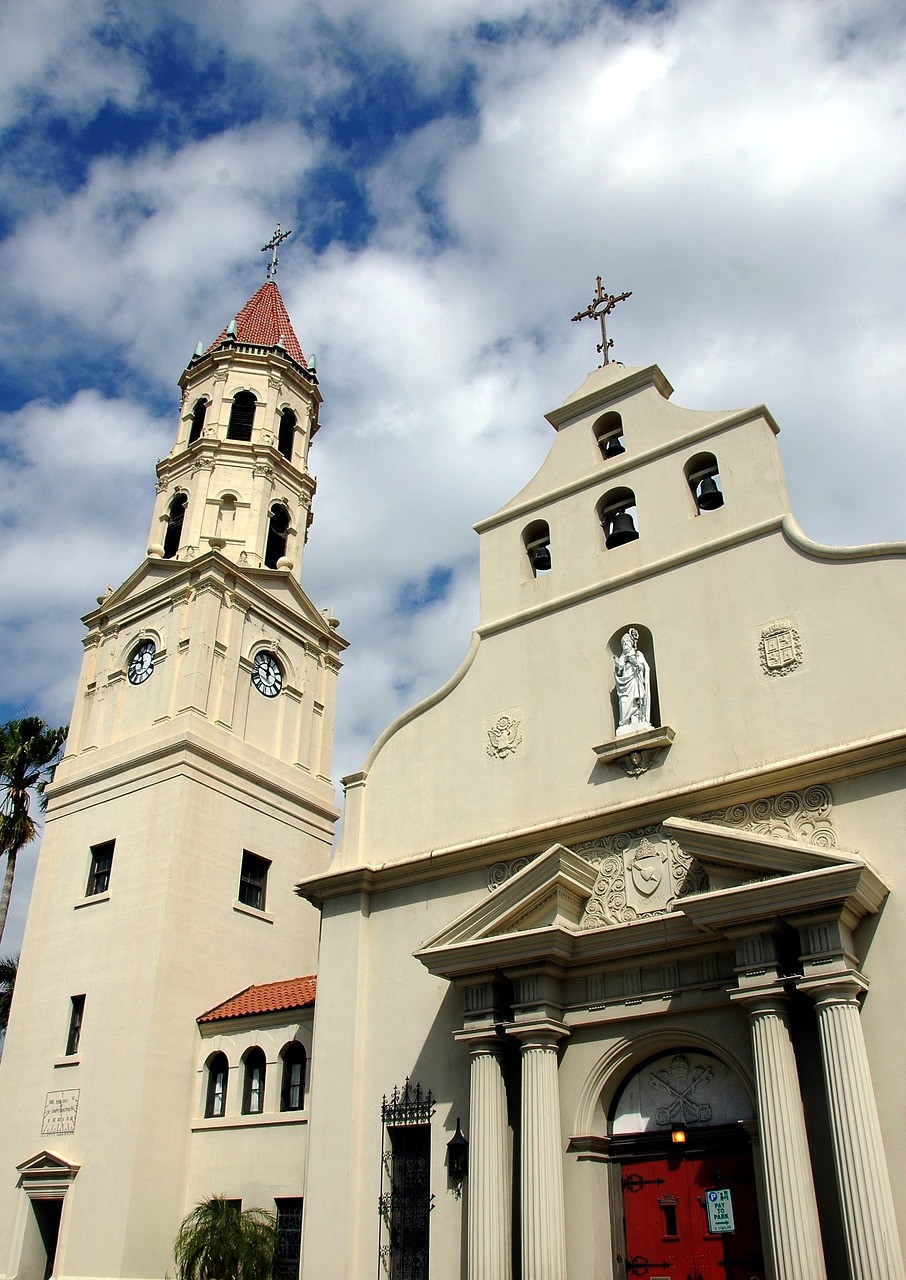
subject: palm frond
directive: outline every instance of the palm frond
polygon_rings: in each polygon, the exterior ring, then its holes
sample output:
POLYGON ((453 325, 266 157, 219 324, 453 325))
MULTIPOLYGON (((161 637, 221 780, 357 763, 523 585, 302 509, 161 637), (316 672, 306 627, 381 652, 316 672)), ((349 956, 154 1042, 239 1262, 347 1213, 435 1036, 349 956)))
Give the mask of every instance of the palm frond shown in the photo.
POLYGON ((267 1210, 256 1208, 241 1210, 223 1196, 214 1196, 199 1203, 183 1221, 174 1246, 177 1280, 270 1280, 276 1240, 275 1216, 267 1210))

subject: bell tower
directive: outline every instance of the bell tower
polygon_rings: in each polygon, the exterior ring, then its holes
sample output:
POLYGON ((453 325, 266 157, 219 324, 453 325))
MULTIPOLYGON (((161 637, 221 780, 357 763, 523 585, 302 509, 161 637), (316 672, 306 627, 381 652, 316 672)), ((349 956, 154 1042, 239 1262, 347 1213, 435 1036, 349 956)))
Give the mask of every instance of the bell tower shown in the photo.
POLYGON ((190 1144, 205 1129, 204 1099, 198 1095, 196 1018, 238 990, 316 971, 319 914, 292 891, 301 878, 327 870, 337 809, 329 772, 336 680, 344 647, 335 619, 313 606, 300 585, 299 574, 315 483, 306 466, 322 400, 316 376, 302 351, 276 284, 269 277, 206 350, 200 344, 179 382, 183 394, 173 451, 161 462, 147 555, 133 574, 86 615, 83 659, 67 748, 48 794, 49 801, 6 1048, 0 1066, 0 1276, 42 1280, 44 1274, 157 1278, 173 1268, 170 1247, 182 1217, 190 1144), (52 1171, 51 1259, 45 1203, 52 1171))

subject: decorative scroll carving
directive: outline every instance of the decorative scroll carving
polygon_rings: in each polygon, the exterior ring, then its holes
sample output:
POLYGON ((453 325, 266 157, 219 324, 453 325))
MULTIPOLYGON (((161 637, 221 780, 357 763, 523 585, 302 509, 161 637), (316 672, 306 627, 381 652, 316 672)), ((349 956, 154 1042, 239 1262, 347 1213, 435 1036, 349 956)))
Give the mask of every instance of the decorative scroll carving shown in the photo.
POLYGON ((274 468, 268 463, 263 463, 259 462, 254 464, 252 470, 253 477, 263 477, 267 479, 273 484, 275 480, 275 475, 274 468))
POLYGON ((700 816, 702 820, 751 830, 759 834, 779 836, 824 848, 836 848, 837 838, 831 822, 833 799, 830 787, 819 783, 801 791, 792 791, 746 803, 740 803, 723 810, 709 812, 700 816))
POLYGON ((630 922, 668 913, 677 900, 690 894, 708 891, 708 876, 699 863, 681 850, 677 842, 667 837, 660 826, 651 826, 634 832, 622 833, 575 846, 575 852, 598 868, 597 881, 583 913, 580 928, 587 929, 630 922))
POLYGON ((515 754, 522 742, 521 721, 517 718, 503 713, 487 730, 487 743, 486 750, 488 755, 494 758, 503 759, 510 755, 515 754))
POLYGON ((779 620, 763 629, 759 643, 759 652, 762 668, 768 676, 786 676, 802 664, 802 649, 800 636, 789 620, 779 620))
POLYGON ((487 886, 489 891, 495 891, 526 866, 532 860, 528 857, 524 857, 508 862, 502 862, 489 867, 487 874, 487 886))

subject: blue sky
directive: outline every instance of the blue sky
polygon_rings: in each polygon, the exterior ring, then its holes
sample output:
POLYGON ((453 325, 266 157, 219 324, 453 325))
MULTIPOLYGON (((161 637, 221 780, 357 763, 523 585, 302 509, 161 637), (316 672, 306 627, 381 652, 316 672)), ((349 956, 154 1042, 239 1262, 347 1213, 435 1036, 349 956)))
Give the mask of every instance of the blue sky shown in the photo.
MULTIPOLYGON (((140 562, 147 544, 155 460, 169 451, 176 425, 177 379, 199 338, 210 341, 264 278, 262 246, 278 220, 295 233, 282 250, 279 283, 304 349, 316 353, 325 406, 311 461, 319 485, 303 583, 319 607, 333 606, 352 645, 341 679, 336 776, 355 769, 392 716, 445 681, 466 651, 477 608, 476 521, 498 508, 532 476, 551 440, 542 414, 562 401, 597 361, 593 328, 568 322, 589 301, 598 272, 612 291, 633 290, 612 321, 615 355, 629 364, 660 363, 683 405, 724 409, 765 401, 778 419, 793 507, 809 536, 838 544, 904 537, 904 442, 906 13, 888 0, 699 0, 630 4, 565 0, 314 0, 198 1, 8 0, 0 16, 0 525, 0 717, 35 711, 54 723, 68 720, 80 657, 80 615, 140 562)), ((13 910, 20 923, 29 886, 26 863, 13 910)))

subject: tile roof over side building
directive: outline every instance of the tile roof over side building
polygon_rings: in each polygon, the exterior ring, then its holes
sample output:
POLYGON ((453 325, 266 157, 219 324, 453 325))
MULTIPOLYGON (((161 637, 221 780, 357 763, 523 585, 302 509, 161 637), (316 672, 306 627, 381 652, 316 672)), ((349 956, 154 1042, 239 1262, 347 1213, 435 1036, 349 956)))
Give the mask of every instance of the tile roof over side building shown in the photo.
MULTIPOLYGON (((277 285, 272 281, 268 281, 257 290, 235 317, 236 328, 235 341, 240 344, 270 348, 280 345, 292 359, 305 368, 307 363, 277 285)), ((206 351, 212 351, 229 339, 225 327, 206 351)))
POLYGON ((205 1023, 238 1017, 304 1008, 314 1004, 316 993, 316 976, 311 975, 249 987, 199 1016, 196 1022, 205 1023))

